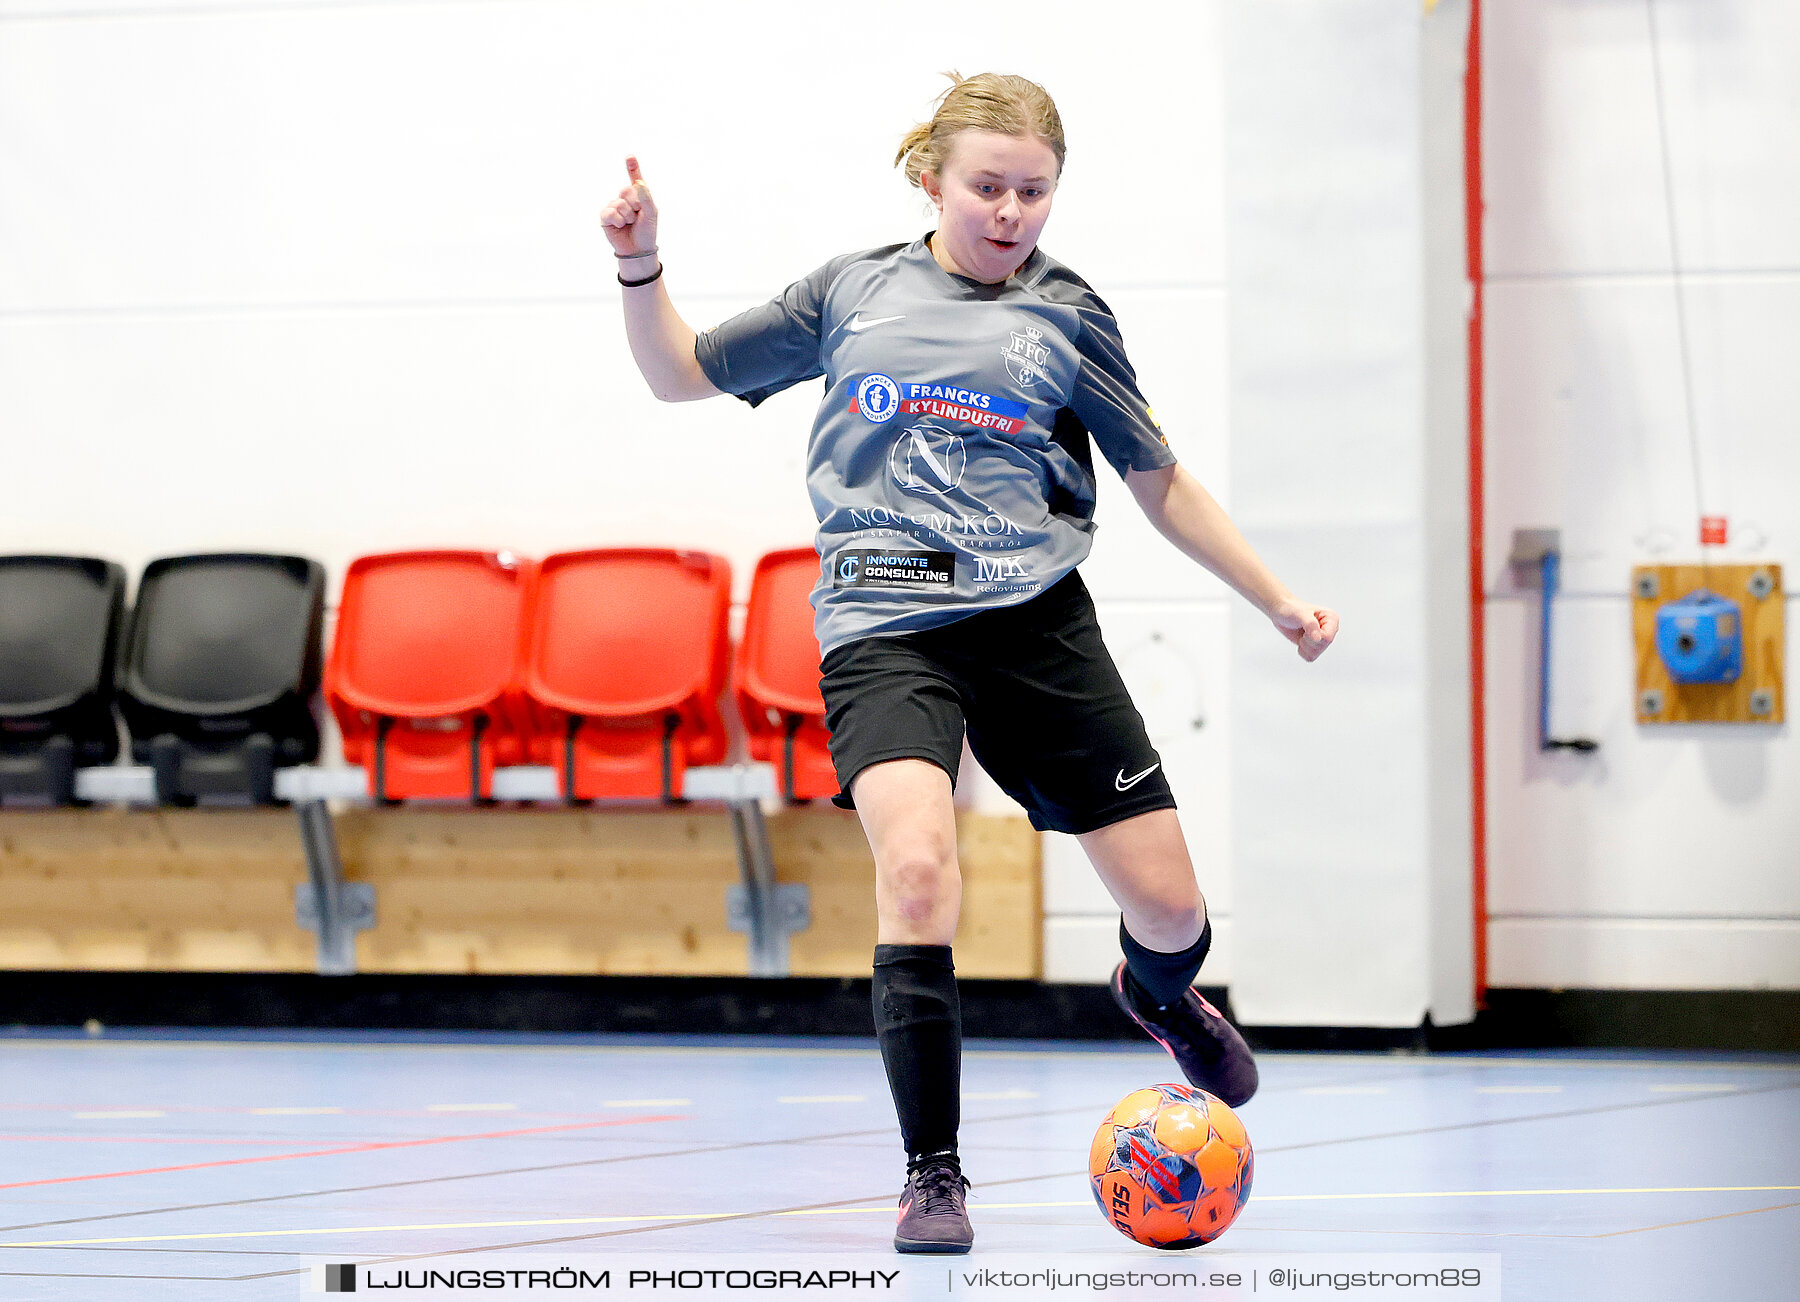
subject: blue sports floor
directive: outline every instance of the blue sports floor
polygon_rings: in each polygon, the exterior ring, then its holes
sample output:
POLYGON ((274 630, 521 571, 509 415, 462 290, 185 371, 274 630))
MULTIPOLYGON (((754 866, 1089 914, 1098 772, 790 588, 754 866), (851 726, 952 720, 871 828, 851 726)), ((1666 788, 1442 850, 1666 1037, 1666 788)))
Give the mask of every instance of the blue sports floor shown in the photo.
MULTIPOLYGON (((886 1252, 902 1168, 885 1077, 871 1041, 464 1035, 11 1032, 0 1043, 0 1299, 294 1298, 309 1294, 312 1264, 478 1251, 616 1253, 886 1252)), ((1238 1225, 1201 1253, 1498 1252, 1507 1299, 1800 1299, 1800 1059, 1541 1053, 1473 1055, 1265 1054, 1262 1093, 1241 1111, 1256 1149, 1255 1191, 1238 1225)), ((1102 1220, 1087 1190, 1085 1154, 1101 1114, 1134 1087, 1179 1077, 1156 1047, 971 1042, 965 1057, 962 1144, 980 1253, 1169 1255, 1131 1246, 1102 1220)))

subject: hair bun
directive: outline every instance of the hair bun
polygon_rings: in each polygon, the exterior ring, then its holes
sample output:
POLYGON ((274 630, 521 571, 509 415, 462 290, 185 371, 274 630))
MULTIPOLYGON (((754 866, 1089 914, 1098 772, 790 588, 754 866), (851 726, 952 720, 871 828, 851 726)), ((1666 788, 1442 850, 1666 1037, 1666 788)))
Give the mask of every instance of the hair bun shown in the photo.
POLYGON ((1059 176, 1067 155, 1061 120, 1053 99, 1042 86, 1026 78, 1010 74, 982 73, 966 78, 953 71, 944 74, 953 84, 939 96, 932 119, 915 125, 903 137, 894 164, 904 167, 908 183, 920 187, 923 172, 940 173, 956 134, 969 129, 986 130, 1006 135, 1037 137, 1049 145, 1055 155, 1059 176))

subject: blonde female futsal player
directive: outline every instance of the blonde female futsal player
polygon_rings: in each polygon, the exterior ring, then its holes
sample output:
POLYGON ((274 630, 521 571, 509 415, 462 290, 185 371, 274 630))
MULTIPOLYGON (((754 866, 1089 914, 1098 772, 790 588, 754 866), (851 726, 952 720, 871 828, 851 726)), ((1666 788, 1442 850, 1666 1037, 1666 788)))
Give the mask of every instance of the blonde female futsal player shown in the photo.
POLYGON ((873 986, 874 1019, 909 1161, 894 1244, 902 1252, 966 1252, 973 1243, 958 1155, 960 1011, 950 952, 961 902, 952 793, 965 733, 982 767, 1028 811, 1035 827, 1075 834, 1123 914, 1113 996, 1171 1054, 1192 1083, 1238 1105, 1256 1090, 1257 1068, 1239 1033, 1190 987, 1211 942, 1210 927, 1160 760, 1099 636, 1092 603, 1075 568, 1089 553, 1095 495, 1093 445, 1114 465, 1151 521, 1174 545, 1243 594, 1311 662, 1329 646, 1339 626, 1335 612, 1298 599, 1264 566, 1207 491, 1178 465, 1138 388, 1111 310, 1080 278, 1038 248, 1066 156, 1061 120, 1047 92, 1024 78, 987 74, 955 81, 931 120, 905 135, 897 160, 939 213, 937 230, 912 242, 838 256, 766 303, 697 336, 671 306, 656 245, 658 211, 634 159, 626 160, 630 183, 603 212, 604 230, 619 261, 627 335, 636 364, 659 399, 682 402, 729 392, 754 405, 783 388, 824 375, 825 389, 809 443, 807 480, 819 523, 820 576, 813 595, 839 804, 858 810, 875 858, 878 927, 873 986))

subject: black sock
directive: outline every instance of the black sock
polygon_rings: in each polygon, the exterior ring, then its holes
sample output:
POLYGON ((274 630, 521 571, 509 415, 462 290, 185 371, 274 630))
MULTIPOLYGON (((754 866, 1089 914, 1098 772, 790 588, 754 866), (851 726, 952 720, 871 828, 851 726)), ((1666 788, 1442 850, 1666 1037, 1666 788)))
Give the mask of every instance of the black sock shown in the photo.
POLYGON ((960 1112, 961 1016, 950 946, 878 945, 874 952, 872 999, 875 1027, 911 1169, 931 1157, 958 1165, 956 1151, 960 1112))
POLYGON ((1128 933, 1122 918, 1120 928, 1120 942, 1126 960, 1128 993, 1141 997, 1133 1000, 1141 1005, 1147 1004, 1154 1008, 1164 1008, 1180 1001, 1200 969, 1211 943, 1210 918, 1206 918, 1198 940, 1188 949, 1175 953, 1166 953, 1147 949, 1128 933))

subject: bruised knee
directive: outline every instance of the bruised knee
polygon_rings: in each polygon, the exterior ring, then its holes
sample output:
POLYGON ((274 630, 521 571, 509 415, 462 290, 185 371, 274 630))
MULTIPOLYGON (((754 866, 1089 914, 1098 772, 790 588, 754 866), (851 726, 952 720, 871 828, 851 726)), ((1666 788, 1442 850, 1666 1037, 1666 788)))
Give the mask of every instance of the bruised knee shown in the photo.
POLYGON ((883 867, 881 875, 886 899, 896 915, 910 923, 924 923, 952 903, 960 887, 959 875, 953 858, 927 849, 897 856, 883 867))

